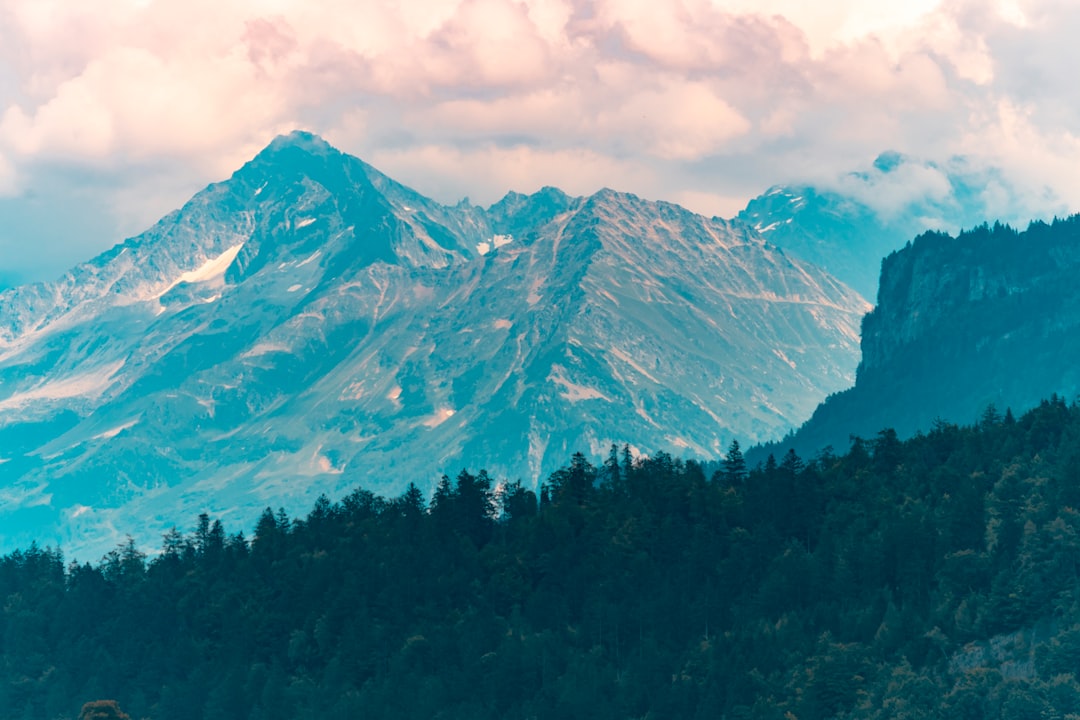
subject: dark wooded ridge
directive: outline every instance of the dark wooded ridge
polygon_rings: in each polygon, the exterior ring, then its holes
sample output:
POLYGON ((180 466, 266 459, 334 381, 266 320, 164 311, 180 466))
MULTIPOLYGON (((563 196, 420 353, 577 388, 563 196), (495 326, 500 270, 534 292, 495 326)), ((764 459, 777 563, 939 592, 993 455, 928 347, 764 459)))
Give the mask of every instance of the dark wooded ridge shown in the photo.
POLYGON ((267 510, 250 540, 204 515, 190 533, 171 532, 151 558, 127 542, 94 565, 66 565, 59 550, 34 547, 0 558, 0 705, 6 718, 75 718, 85 701, 113 697, 133 719, 478 718, 1064 718, 1080 709, 1080 408, 1055 397, 1017 419, 990 408, 974 427, 938 424, 933 431, 902 442, 890 431, 805 461, 791 452, 748 471, 734 455, 708 478, 701 466, 663 454, 639 459, 617 451, 596 468, 579 455, 544 484, 539 498, 516 483, 499 487, 484 473, 463 472, 440 486, 429 504, 415 488, 390 501, 359 489, 335 504, 323 498, 303 520, 267 510), (994 652, 973 644, 996 638, 994 652))

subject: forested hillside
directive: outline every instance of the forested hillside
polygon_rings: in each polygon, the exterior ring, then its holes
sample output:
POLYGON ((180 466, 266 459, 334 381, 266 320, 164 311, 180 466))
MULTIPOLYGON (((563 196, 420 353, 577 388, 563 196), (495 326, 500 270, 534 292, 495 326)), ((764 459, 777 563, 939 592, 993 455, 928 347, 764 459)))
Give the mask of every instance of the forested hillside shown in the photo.
POLYGON ((67 565, 58 550, 33 547, 0 559, 0 715, 15 718, 75 718, 86 701, 113 699, 134 719, 539 718, 1067 718, 1080 706, 1080 407, 1054 398, 1016 419, 991 409, 972 428, 943 424, 906 442, 889 430, 855 443, 846 454, 801 459, 792 452, 748 471, 736 452, 709 478, 698 465, 663 455, 636 459, 620 451, 595 467, 578 455, 543 486, 539 497, 517 485, 496 485, 485 473, 462 472, 427 502, 415 488, 389 501, 359 489, 335 504, 323 498, 303 520, 267 510, 249 538, 203 515, 189 533, 171 532, 152 557, 126 543, 94 565, 67 565))
POLYGON ((747 453, 757 459, 788 446, 808 455, 825 446, 846 447, 850 435, 872 435, 883 427, 893 427, 903 439, 920 430, 927 432, 936 418, 962 423, 972 422, 988 404, 1025 411, 1053 392, 1072 399, 1080 392, 1080 284, 1080 214, 1048 223, 1033 220, 1023 232, 1002 224, 978 226, 952 237, 941 233, 926 233, 882 261, 877 307, 863 318, 860 344, 862 357, 854 387, 830 396, 790 439, 747 453))

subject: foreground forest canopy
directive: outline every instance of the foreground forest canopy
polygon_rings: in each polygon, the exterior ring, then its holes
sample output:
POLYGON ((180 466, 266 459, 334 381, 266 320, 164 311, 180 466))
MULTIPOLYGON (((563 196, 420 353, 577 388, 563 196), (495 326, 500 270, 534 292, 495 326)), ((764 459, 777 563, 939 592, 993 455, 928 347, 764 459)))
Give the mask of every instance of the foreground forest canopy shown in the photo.
POLYGON ((1018 419, 991 409, 971 428, 939 423, 932 432, 901 442, 891 430, 853 443, 848 452, 801 459, 792 452, 748 471, 736 448, 713 473, 663 454, 641 459, 619 451, 595 467, 578 454, 536 494, 514 483, 499 487, 483 472, 445 481, 428 503, 415 487, 391 501, 359 489, 335 504, 323 498, 303 520, 267 510, 249 539, 204 515, 190 533, 171 532, 152 558, 126 543, 94 565, 66 564, 60 551, 35 547, 0 558, 0 708, 10 718, 76 718, 86 702, 109 698, 134 719, 563 718, 1069 718, 1080 709, 1080 409, 1054 397, 1018 419))

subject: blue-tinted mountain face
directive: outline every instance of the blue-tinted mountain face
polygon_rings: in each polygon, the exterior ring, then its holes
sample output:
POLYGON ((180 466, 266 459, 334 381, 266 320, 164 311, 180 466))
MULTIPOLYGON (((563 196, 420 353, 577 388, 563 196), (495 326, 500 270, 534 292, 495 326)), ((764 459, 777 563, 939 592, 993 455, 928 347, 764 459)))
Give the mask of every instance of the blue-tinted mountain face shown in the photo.
POLYGON ((876 298, 881 259, 925 231, 957 232, 986 222, 1027 220, 1031 217, 1019 192, 995 169, 973 167, 961 157, 942 164, 929 163, 891 152, 880 155, 869 170, 849 174, 825 188, 808 185, 777 186, 751 201, 738 217, 785 251, 819 266, 870 299, 876 298))
POLYGON ((752 229, 608 190, 580 199, 548 187, 530 196, 511 194, 488 209, 436 204, 310 135, 296 133, 276 141, 226 181, 211 186, 147 231, 51 282, 18 288, 0 294, 0 516, 4 551, 37 538, 90 558, 114 545, 115 533, 141 527, 140 541, 154 546, 168 525, 207 510, 242 528, 267 506, 305 511, 320 493, 336 493, 360 485, 393 496, 412 481, 429 492, 441 474, 485 467, 497 478, 536 483, 578 451, 599 455, 613 442, 701 457, 718 457, 732 438, 775 438, 806 417, 825 395, 850 385, 857 360, 858 322, 868 306, 862 298, 818 269, 770 249, 752 229))
POLYGON ((955 237, 928 232, 883 261, 878 305, 862 324, 862 358, 854 388, 830 397, 784 447, 809 455, 828 445, 844 450, 852 434, 869 438, 885 428, 894 428, 902 437, 931 428, 936 420, 967 424, 977 421, 991 405, 999 415, 1009 408, 1018 414, 1056 393, 1071 401, 1080 391, 1080 239, 1079 215, 1050 224, 1034 222, 1022 233, 1003 225, 979 227, 955 237))

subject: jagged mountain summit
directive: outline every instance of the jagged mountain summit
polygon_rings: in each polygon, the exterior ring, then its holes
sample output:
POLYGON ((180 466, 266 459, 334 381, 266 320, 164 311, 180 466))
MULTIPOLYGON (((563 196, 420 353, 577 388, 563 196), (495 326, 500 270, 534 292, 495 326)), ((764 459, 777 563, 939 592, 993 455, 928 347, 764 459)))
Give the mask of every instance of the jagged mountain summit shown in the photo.
POLYGON ((114 528, 142 527, 151 547, 174 519, 209 511, 237 526, 247 526, 266 505, 304 511, 320 493, 339 493, 358 485, 393 496, 411 481, 429 492, 441 474, 485 467, 497 478, 536 483, 578 451, 599 454, 612 442, 634 442, 639 451, 669 450, 699 457, 718 457, 733 437, 763 440, 778 436, 806 417, 825 395, 849 385, 857 360, 858 322, 869 307, 860 296, 815 267, 789 258, 746 227, 609 190, 576 199, 550 187, 528 196, 511 193, 490 208, 435 203, 307 133, 280 137, 226 181, 212 185, 144 233, 73 269, 59 280, 0 293, 0 517, 5 551, 36 538, 91 558, 115 544, 114 528))
POLYGON ((878 305, 862 324, 862 357, 854 387, 829 397, 791 439, 756 452, 754 458, 792 448, 807 457, 831 444, 838 452, 847 449, 852 435, 873 439, 880 430, 892 428, 902 437, 931 429, 936 421, 967 424, 1011 410, 1018 415, 1056 394, 1072 402, 1080 392, 1080 290, 1075 279, 1080 275, 1080 214, 1050 223, 1033 222, 1021 233, 1006 225, 983 225, 953 237, 940 233, 926 233, 883 261, 878 305))
POLYGON ((876 297, 882 259, 925 231, 957 232, 983 223, 1027 221, 1031 216, 1021 192, 996 169, 975 166, 963 157, 954 157, 942 163, 928 162, 894 152, 881 153, 869 169, 847 174, 826 188, 807 184, 777 185, 750 201, 737 218, 751 225, 771 242, 795 256, 819 266, 869 299, 876 297))

